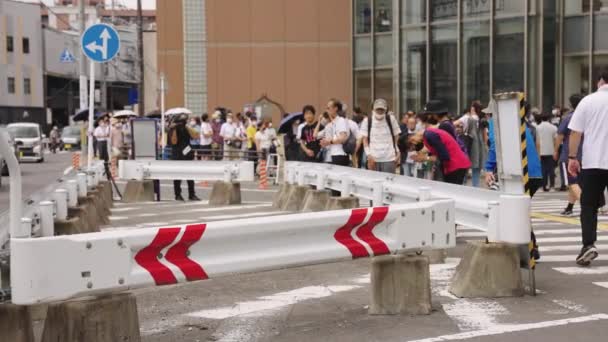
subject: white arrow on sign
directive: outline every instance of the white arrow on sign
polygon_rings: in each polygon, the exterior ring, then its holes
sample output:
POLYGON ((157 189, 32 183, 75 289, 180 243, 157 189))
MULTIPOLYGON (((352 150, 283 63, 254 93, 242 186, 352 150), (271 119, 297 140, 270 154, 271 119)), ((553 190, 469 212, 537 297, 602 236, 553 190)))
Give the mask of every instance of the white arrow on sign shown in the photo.
POLYGON ((97 45, 95 41, 88 44, 86 46, 87 49, 93 52, 100 51, 102 54, 102 59, 107 59, 108 47, 108 40, 111 39, 111 36, 106 28, 100 35, 100 37, 102 40, 102 45, 97 45))

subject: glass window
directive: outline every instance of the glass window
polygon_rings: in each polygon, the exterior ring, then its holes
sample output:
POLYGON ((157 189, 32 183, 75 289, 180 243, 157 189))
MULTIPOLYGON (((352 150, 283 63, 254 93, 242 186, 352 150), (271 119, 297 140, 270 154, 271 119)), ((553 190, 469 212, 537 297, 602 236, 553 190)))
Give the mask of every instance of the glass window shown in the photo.
POLYGON ((467 104, 479 99, 483 104, 487 104, 489 100, 490 88, 490 41, 489 37, 490 29, 490 25, 489 21, 481 21, 479 22, 467 22, 463 24, 462 39, 462 78, 463 99, 462 103, 467 104))
MULTIPOLYGON (((588 13, 592 4, 591 0, 563 0, 564 6, 564 15, 575 15, 579 14, 588 13)), ((595 8, 600 8, 601 6, 596 5, 595 8)), ((594 0, 597 2, 599 0, 594 0)))
POLYGON ((371 70, 362 70, 354 72, 354 78, 355 98, 354 105, 359 107, 366 113, 370 111, 372 102, 371 75, 371 70))
MULTIPOLYGON (((525 0, 495 0, 495 12, 497 17, 504 16, 523 15, 526 13, 525 0)), ((474 2, 478 2, 479 1, 471 0, 474 2)), ((490 0, 485 1, 489 2, 490 0)))
POLYGON ((401 77, 402 91, 402 112, 409 110, 418 111, 423 108, 426 98, 426 29, 422 28, 404 30, 402 36, 401 52, 402 58, 402 73, 401 77))
POLYGON ((7 52, 13 52, 14 50, 13 41, 13 37, 11 36, 7 36, 6 39, 7 52))
POLYGON ((608 54, 604 54, 602 55, 598 55, 594 56, 593 80, 592 88, 593 90, 597 90, 597 82, 601 73, 607 71, 608 71, 608 54))
POLYGON ((375 0, 375 24, 376 32, 388 32, 392 31, 393 14, 392 9, 392 0, 375 0))
POLYGON ((431 16, 432 20, 442 20, 457 19, 458 13, 458 0, 430 0, 430 6, 431 16))
POLYGON ((30 52, 29 38, 22 38, 22 49, 24 54, 29 54, 30 52))
POLYGON ((31 79, 29 78, 24 78, 24 85, 23 83, 24 90, 24 94, 31 94, 31 79))
POLYGON ((588 53, 589 49, 589 39, 585 38, 590 36, 589 19, 587 16, 575 16, 573 17, 568 17, 564 18, 564 53, 588 53))
POLYGON ((516 18, 514 19, 505 19, 496 21, 495 39, 494 84, 494 93, 505 92, 524 91, 524 72, 523 68, 524 60, 524 18, 516 18))
POLYGON ((359 37, 355 37, 354 46, 355 44, 355 67, 358 68, 367 67, 371 67, 372 63, 371 36, 363 36, 359 37))
POLYGON ((371 33, 371 0, 355 0, 355 25, 356 31, 355 29, 356 34, 362 34, 371 33))
POLYGON ((390 110, 394 110, 393 95, 393 69, 383 69, 381 70, 375 70, 375 82, 374 86, 375 94, 375 98, 382 98, 386 100, 389 105, 390 110))
MULTIPOLYGON (((489 17, 491 12, 491 0, 482 1, 476 0, 463 0, 462 2, 464 18, 471 17, 478 17, 480 16, 489 17)), ((499 2, 501 1, 496 1, 499 2)))
POLYGON ((426 0, 401 0, 401 10, 402 24, 406 25, 413 24, 420 24, 426 22, 426 0))
POLYGON ((458 113, 457 88, 457 30, 456 25, 446 25, 442 26, 433 27, 431 31, 431 85, 431 98, 444 100, 452 113, 458 113))
POLYGON ((8 93, 13 94, 15 93, 15 78, 13 77, 8 77, 7 83, 8 93))
POLYGON ((376 36, 375 48, 376 50, 376 58, 375 62, 377 66, 391 66, 392 68, 393 62, 393 38, 392 34, 385 34, 376 36))
POLYGON ((565 56, 564 59, 564 94, 563 92, 564 105, 568 105, 568 100, 571 95, 576 94, 588 94, 590 90, 588 76, 589 78, 589 66, 587 57, 579 56, 565 56))
POLYGON ((602 10, 602 12, 596 13, 594 16, 594 49, 597 51, 608 51, 608 39, 606 39, 606 34, 608 31, 608 1, 605 1, 606 5, 605 9, 602 10))

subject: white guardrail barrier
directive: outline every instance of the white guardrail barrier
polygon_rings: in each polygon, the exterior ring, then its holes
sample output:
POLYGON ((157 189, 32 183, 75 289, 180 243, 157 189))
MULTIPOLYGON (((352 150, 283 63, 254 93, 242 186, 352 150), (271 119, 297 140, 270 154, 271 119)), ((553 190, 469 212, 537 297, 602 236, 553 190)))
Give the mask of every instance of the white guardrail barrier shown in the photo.
POLYGON ((504 242, 516 244, 527 244, 530 240, 531 223, 530 218, 530 198, 525 195, 512 195, 490 190, 468 187, 421 179, 347 167, 316 163, 286 162, 286 182, 290 184, 303 185, 312 185, 319 189, 328 189, 340 191, 343 196, 353 196, 372 201, 374 206, 391 205, 421 201, 452 198, 455 202, 455 222, 460 225, 488 232, 488 240, 492 242, 504 242))
POLYGON ((178 161, 156 160, 119 160, 119 178, 125 180, 142 180, 146 179, 161 180, 173 180, 177 179, 188 180, 224 181, 228 182, 235 181, 254 181, 254 163, 250 161, 178 161))
POLYGON ((94 162, 90 170, 72 170, 47 187, 31 195, 24 201, 21 194, 21 174, 19 165, 15 157, 9 149, 7 132, 0 130, 0 152, 7 161, 10 177, 10 212, 0 215, 0 251, 7 250, 9 240, 11 236, 25 237, 34 236, 54 236, 54 218, 61 219, 67 219, 67 208, 76 206, 78 202, 78 196, 85 197, 89 189, 97 186, 103 175, 104 169, 103 162, 98 161, 94 162))
POLYGON ((437 201, 369 208, 278 216, 252 219, 223 221, 166 228, 153 228, 40 238, 11 238, 11 282, 13 303, 23 305, 61 300, 74 297, 142 287, 174 284, 180 282, 202 280, 230 274, 253 272, 305 265, 334 262, 381 255, 456 247, 453 200, 437 201))

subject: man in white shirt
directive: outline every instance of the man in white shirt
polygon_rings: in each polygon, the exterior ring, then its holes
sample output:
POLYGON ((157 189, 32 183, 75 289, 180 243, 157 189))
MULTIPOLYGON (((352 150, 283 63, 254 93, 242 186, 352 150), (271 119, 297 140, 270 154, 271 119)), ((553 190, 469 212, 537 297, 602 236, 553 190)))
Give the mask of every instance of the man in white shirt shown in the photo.
POLYGON ((543 189, 545 192, 555 187, 555 161, 553 157, 557 135, 557 127, 549 122, 549 116, 542 116, 542 122, 536 127, 538 143, 540 148, 539 152, 541 160, 541 164, 543 180, 543 189))
POLYGON ((110 128, 107 121, 107 118, 104 118, 99 121, 99 125, 95 129, 93 134, 97 141, 98 152, 100 159, 107 163, 109 161, 108 146, 108 142, 110 135, 110 128))
POLYGON ((373 105, 373 111, 369 118, 364 119, 360 132, 363 138, 363 143, 367 159, 368 168, 372 170, 394 174, 400 158, 400 154, 398 148, 398 139, 401 132, 399 125, 394 116, 388 113, 388 107, 387 102, 383 99, 377 99, 373 105))
POLYGON ((240 150, 240 146, 237 147, 237 141, 239 141, 237 134, 238 127, 234 122, 233 114, 228 112, 227 116, 226 121, 221 127, 220 131, 220 135, 223 139, 224 143, 224 160, 234 160, 238 159, 238 151, 240 150))
POLYGON ((582 191, 580 202, 581 206, 581 221, 583 241, 583 247, 576 260, 578 265, 587 266, 599 256, 595 244, 597 237, 598 209, 605 204, 604 192, 608 185, 608 154, 606 150, 608 146, 608 71, 603 71, 598 80, 598 91, 584 98, 575 110, 568 127, 571 131, 569 147, 568 166, 568 172, 574 176, 580 173, 579 180, 582 191), (584 137, 582 159, 582 166, 576 157, 582 134, 584 137))
POLYGON ((323 131, 319 133, 318 138, 322 139, 320 143, 322 147, 327 148, 330 162, 335 165, 348 166, 350 162, 348 154, 344 150, 343 145, 347 140, 349 136, 349 126, 346 120, 337 114, 342 111, 342 103, 336 99, 332 99, 328 102, 327 109, 331 122, 331 123, 327 125, 323 131))

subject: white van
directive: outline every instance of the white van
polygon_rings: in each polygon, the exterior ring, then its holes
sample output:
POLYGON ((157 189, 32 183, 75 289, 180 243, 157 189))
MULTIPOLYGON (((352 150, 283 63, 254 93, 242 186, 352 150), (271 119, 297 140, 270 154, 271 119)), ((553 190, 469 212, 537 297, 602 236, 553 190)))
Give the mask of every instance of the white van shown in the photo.
POLYGON ((34 161, 40 163, 44 161, 43 139, 44 137, 41 132, 40 125, 36 123, 15 123, 7 125, 7 129, 14 139, 18 149, 18 153, 20 161, 34 161))

